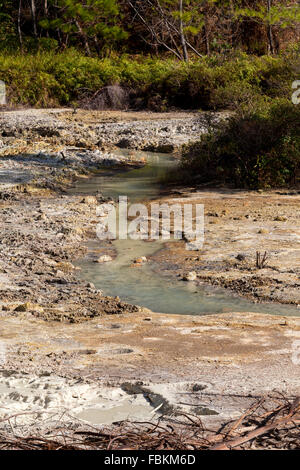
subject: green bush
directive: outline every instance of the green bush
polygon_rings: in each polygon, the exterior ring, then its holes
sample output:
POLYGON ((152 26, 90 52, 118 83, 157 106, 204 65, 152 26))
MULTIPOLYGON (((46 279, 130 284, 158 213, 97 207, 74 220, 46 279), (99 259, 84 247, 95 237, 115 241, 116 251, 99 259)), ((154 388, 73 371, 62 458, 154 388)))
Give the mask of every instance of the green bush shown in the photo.
POLYGON ((300 182, 297 178, 300 170, 300 108, 283 99, 277 99, 274 103, 256 111, 250 111, 246 114, 238 114, 231 118, 228 123, 221 126, 203 137, 200 142, 184 147, 180 170, 174 173, 171 180, 183 183, 197 183, 218 182, 235 187, 253 189, 279 187, 294 185, 300 182))
POLYGON ((271 100, 278 97, 287 98, 290 94, 291 83, 297 76, 294 65, 295 59, 287 57, 255 57, 242 54, 222 62, 220 57, 203 58, 186 64, 172 59, 155 59, 147 57, 114 57, 103 59, 83 56, 75 48, 59 54, 55 53, 56 44, 45 41, 39 45, 40 52, 29 55, 0 53, 0 79, 6 82, 11 103, 34 106, 70 105, 87 93, 93 94, 106 85, 119 84, 134 91, 132 105, 151 109, 152 103, 165 109, 173 107, 185 109, 209 109, 214 110, 228 108, 236 109, 244 105, 248 106, 253 99, 271 100))

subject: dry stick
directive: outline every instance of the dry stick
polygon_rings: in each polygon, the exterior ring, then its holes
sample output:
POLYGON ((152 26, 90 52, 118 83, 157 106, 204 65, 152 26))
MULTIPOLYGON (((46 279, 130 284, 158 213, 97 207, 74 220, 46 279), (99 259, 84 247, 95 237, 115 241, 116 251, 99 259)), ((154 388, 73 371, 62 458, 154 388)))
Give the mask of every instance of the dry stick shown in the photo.
POLYGON ((139 12, 134 6, 131 1, 129 4, 131 6, 143 23, 147 28, 149 30, 153 37, 157 42, 165 47, 174 54, 181 60, 182 60, 182 56, 181 58, 176 51, 171 48, 164 42, 159 40, 159 39, 153 28, 150 26, 139 12))
POLYGON ((209 450, 230 450, 235 447, 239 446, 262 435, 267 433, 268 431, 273 430, 282 424, 286 424, 291 421, 291 417, 286 417, 281 420, 269 425, 262 427, 258 428, 242 437, 239 437, 230 441, 225 442, 221 443, 209 448, 209 450))
MULTIPOLYGON (((300 396, 290 403, 283 397, 283 404, 275 409, 257 417, 253 415, 253 409, 264 406, 266 400, 263 398, 244 413, 240 419, 229 424, 233 427, 226 434, 214 431, 212 436, 203 435, 204 430, 208 433, 208 429, 201 429, 201 420, 194 421, 194 431, 192 435, 183 431, 177 433, 151 423, 143 422, 150 425, 146 430, 131 431, 129 423, 127 427, 121 426, 115 431, 103 435, 101 429, 97 432, 87 431, 73 433, 82 435, 82 439, 74 440, 73 436, 60 436, 60 440, 56 434, 47 439, 41 436, 19 437, 12 439, 0 433, 0 448, 15 448, 33 450, 37 449, 46 450, 71 449, 78 450, 83 448, 102 449, 111 448, 129 450, 141 448, 148 449, 185 449, 192 446, 196 449, 202 449, 227 450, 231 448, 239 448, 246 442, 252 441, 257 437, 267 433, 271 430, 278 428, 281 433, 292 433, 293 442, 298 443, 296 434, 300 420, 300 396), (258 424, 252 428, 239 427, 246 416, 254 418, 258 424), (234 432, 240 436, 229 440, 223 440, 226 435, 227 439, 229 434, 234 432), (265 424, 271 420, 274 421, 270 424, 265 424), (282 418, 282 413, 287 414, 282 418)), ((189 414, 183 414, 189 420, 189 414)), ((276 397, 269 397, 277 401, 276 397)), ((137 427, 137 423, 132 423, 137 427)))
POLYGON ((259 436, 267 433, 268 431, 273 430, 283 424, 287 424, 292 421, 293 416, 299 407, 299 398, 297 398, 291 406, 291 410, 289 414, 285 417, 279 419, 271 424, 261 427, 259 427, 253 431, 249 433, 244 436, 236 438, 232 440, 218 444, 210 448, 209 450, 229 450, 234 447, 239 446, 259 436))
POLYGON ((244 419, 254 411, 263 403, 265 399, 263 398, 257 403, 256 403, 251 407, 245 411, 242 415, 233 425, 228 432, 227 435, 228 436, 232 435, 233 432, 240 426, 244 419))

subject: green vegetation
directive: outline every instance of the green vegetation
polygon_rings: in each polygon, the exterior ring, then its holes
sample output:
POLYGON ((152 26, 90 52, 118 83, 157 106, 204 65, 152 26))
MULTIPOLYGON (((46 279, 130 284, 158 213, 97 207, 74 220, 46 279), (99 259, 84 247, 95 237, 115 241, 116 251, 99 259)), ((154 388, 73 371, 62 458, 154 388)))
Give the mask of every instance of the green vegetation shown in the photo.
POLYGON ((189 63, 180 62, 173 59, 160 59, 146 58, 132 59, 127 57, 99 59, 85 56, 73 49, 60 54, 45 52, 32 55, 0 55, 1 78, 7 85, 10 103, 37 106, 71 105, 87 94, 92 95, 104 86, 117 84, 127 88, 131 93, 131 107, 148 107, 154 110, 163 111, 173 107, 188 109, 236 109, 259 99, 263 101, 278 97, 289 98, 291 94, 291 84, 297 77, 292 56, 276 57, 265 56, 260 58, 240 53, 225 62, 220 58, 214 57, 199 59, 189 63))
POLYGON ((256 110, 239 113, 231 118, 228 123, 212 130, 197 143, 187 146, 184 150, 180 170, 171 175, 170 180, 178 183, 199 184, 204 183, 223 184, 239 188, 258 189, 267 189, 273 187, 293 186, 299 184, 300 168, 300 108, 283 99, 277 99, 263 107, 258 104, 256 110))
POLYGON ((24 52, 32 52, 46 48, 61 51, 71 47, 83 49, 87 55, 96 55, 103 58, 113 51, 140 54, 152 54, 161 55, 164 51, 182 61, 188 61, 196 56, 224 53, 238 49, 248 53, 268 54, 276 54, 289 43, 296 42, 299 37, 300 8, 298 0, 80 0, 0 0, 0 38, 6 38, 0 44, 0 49, 14 51, 18 49, 24 52))
POLYGON ((40 0, 0 0, 0 80, 6 82, 9 104, 41 107, 62 106, 86 106, 97 109, 108 105, 102 92, 122 97, 122 107, 166 112, 173 108, 203 110, 231 110, 235 113, 226 125, 213 130, 198 143, 185 149, 178 182, 199 183, 213 180, 239 187, 256 188, 287 185, 296 181, 299 164, 299 107, 291 105, 292 83, 299 78, 299 36, 300 6, 297 0, 40 0))

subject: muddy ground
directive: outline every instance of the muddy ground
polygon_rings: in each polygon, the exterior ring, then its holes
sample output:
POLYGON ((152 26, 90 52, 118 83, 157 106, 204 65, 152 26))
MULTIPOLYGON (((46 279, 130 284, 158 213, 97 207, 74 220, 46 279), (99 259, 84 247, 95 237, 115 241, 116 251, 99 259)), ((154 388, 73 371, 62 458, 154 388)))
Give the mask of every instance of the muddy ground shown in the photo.
POLYGON ((186 241, 173 242, 168 244, 152 258, 166 274, 185 280, 189 272, 195 273, 195 282, 199 284, 208 283, 226 288, 257 302, 265 301, 300 306, 300 193, 296 191, 274 191, 262 192, 230 191, 225 189, 213 190, 183 190, 181 195, 172 198, 168 197, 161 199, 160 203, 180 204, 189 203, 204 205, 205 223, 204 247, 198 252, 186 252, 186 241), (257 252, 263 257, 266 252, 266 262, 262 265, 257 267, 257 252))
MULTIPOLYGON (((94 409, 111 412, 105 422, 132 416, 152 419, 160 414, 155 408, 166 405, 164 410, 170 415, 182 410, 198 414, 214 422, 236 416, 256 397, 276 389, 293 396, 300 394, 298 346, 300 335, 300 318, 231 313, 198 317, 158 314, 105 295, 91 284, 79 280, 74 262, 86 253, 86 241, 95 237, 96 205, 104 200, 101 193, 91 196, 72 195, 66 190, 77 180, 103 170, 103 166, 123 168, 140 163, 113 154, 114 146, 171 151, 202 133, 208 118, 189 113, 173 114, 95 112, 64 110, 25 110, 0 114, 0 212, 1 216, 0 267, 1 348, 0 401, 4 416, 17 412, 56 412, 64 408, 89 422, 94 409), (41 399, 31 398, 33 388, 41 399), (121 402, 124 406, 119 415, 116 410, 121 402), (135 383, 134 391, 127 385, 135 383)), ((186 252, 183 241, 167 246, 153 257, 158 270, 182 280, 190 272, 196 272, 196 282, 221 286, 256 300, 300 304, 299 273, 300 269, 299 248, 299 194, 287 192, 258 193, 200 190, 191 189, 177 191, 176 200, 204 203, 206 220, 205 244, 200 252, 186 252), (256 251, 269 253, 266 265, 262 270, 255 267, 256 251)), ((175 195, 165 195, 162 199, 172 200, 175 195)), ((104 419, 100 412, 97 425, 104 419)))

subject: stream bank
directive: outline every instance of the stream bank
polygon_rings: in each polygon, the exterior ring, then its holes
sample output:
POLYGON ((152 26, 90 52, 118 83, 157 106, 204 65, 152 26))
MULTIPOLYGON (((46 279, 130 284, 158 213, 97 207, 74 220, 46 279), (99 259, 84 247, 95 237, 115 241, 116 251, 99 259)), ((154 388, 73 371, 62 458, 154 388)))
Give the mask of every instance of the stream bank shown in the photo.
MULTIPOLYGON (((104 163, 107 168, 103 174, 111 173, 110 163, 122 169, 138 165, 134 158, 117 157, 108 149, 67 147, 65 137, 43 135, 35 118, 37 111, 18 111, 19 126, 28 127, 23 136, 15 134, 14 127, 9 131, 11 113, 2 113, 2 132, 0 205, 1 217, 0 299, 1 303, 1 376, 3 416, 7 416, 13 409, 33 409, 56 413, 63 409, 72 410, 78 394, 78 413, 87 411, 93 414, 93 409, 111 410, 110 420, 114 420, 114 407, 124 399, 125 415, 131 416, 132 406, 142 406, 142 418, 150 409, 139 394, 136 402, 133 395, 130 404, 121 384, 143 381, 145 388, 164 397, 177 410, 193 412, 194 403, 219 413, 203 418, 214 422, 235 416, 248 406, 254 397, 276 389, 292 395, 299 394, 299 364, 292 360, 297 356, 294 346, 299 337, 300 317, 276 316, 248 312, 201 316, 163 315, 135 306, 116 297, 109 297, 89 281, 79 281, 75 260, 87 254, 86 241, 95 237, 96 206, 107 199, 101 194, 73 194, 66 192, 74 182, 99 170, 104 163), (49 393, 43 392, 40 402, 28 406, 26 398, 31 389, 29 385, 33 379, 38 391, 48 383, 49 393), (181 393, 190 393, 195 384, 205 387, 194 402, 185 405, 179 404, 181 393), (81 381, 85 387, 74 387, 74 381, 81 381), (13 403, 5 410, 9 394, 13 403), (31 117, 37 125, 31 133, 31 117), (57 393, 57 386, 62 387, 62 393, 57 393)), ((249 194, 195 193, 192 187, 190 192, 176 196, 207 201, 209 236, 207 240, 210 249, 192 256, 184 254, 180 246, 158 252, 157 266, 180 279, 186 270, 196 269, 198 283, 204 275, 207 282, 234 273, 237 279, 248 274, 250 286, 254 286, 255 276, 272 280, 273 274, 278 276, 276 292, 287 294, 286 285, 293 285, 294 289, 289 291, 290 299, 297 299, 298 265, 298 195, 274 194, 268 214, 269 194, 249 194), (260 250, 268 243, 275 269, 252 273, 253 253, 259 236, 261 241, 260 250), (228 260, 248 250, 244 263, 232 265, 232 272, 228 260), (268 233, 258 233, 261 224, 276 224, 268 242, 268 233), (247 231, 252 236, 250 248, 243 245, 247 231), (223 215, 224 205, 234 203, 229 213, 223 215), (244 215, 235 212, 240 210, 247 211, 244 215), (277 217, 287 218, 275 221, 277 217), (209 262, 206 266, 204 255, 209 262)), ((53 118, 52 111, 43 110, 44 125, 53 118)), ((81 132, 86 133, 89 120, 88 114, 81 132)), ((66 136, 72 137, 71 128, 67 127, 66 136)), ((49 427, 53 425, 46 421, 39 426, 49 427)), ((106 253, 99 246, 98 256, 106 253)), ((65 111, 58 111, 62 121, 65 111)), ((68 111, 68 119, 72 119, 72 112, 68 111)))

